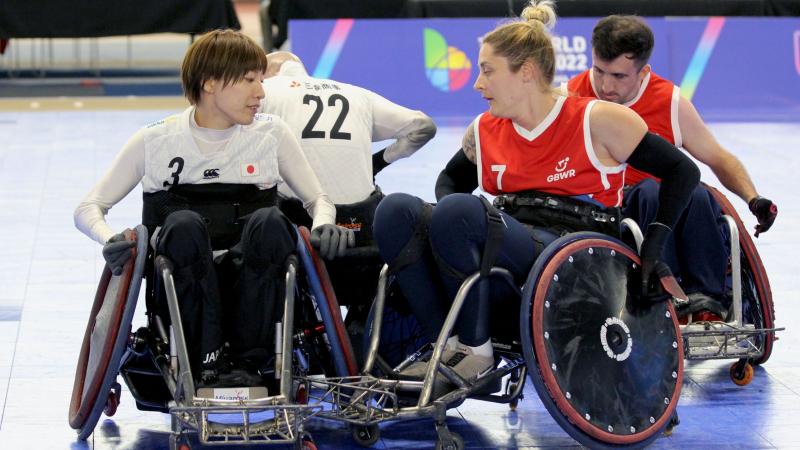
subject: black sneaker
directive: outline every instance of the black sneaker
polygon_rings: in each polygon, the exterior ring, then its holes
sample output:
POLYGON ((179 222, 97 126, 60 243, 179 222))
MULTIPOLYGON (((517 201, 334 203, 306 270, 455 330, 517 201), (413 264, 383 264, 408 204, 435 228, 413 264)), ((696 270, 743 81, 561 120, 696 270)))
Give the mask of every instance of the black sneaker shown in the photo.
POLYGON ((207 363, 201 363, 199 375, 196 380, 198 385, 211 386, 218 382, 221 376, 225 375, 230 373, 233 367, 229 357, 227 344, 220 349, 216 359, 214 361, 207 363))
POLYGON ((687 300, 675 303, 675 308, 681 323, 686 323, 688 315, 692 314, 692 322, 710 321, 713 322, 721 321, 723 322, 728 320, 729 312, 727 308, 717 299, 699 292, 687 294, 687 300))

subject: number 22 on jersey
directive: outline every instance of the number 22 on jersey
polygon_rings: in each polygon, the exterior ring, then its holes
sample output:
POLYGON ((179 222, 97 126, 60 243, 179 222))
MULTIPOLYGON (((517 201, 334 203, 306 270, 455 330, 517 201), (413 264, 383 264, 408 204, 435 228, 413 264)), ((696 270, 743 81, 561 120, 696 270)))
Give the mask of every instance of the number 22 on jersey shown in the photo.
POLYGON ((308 105, 314 105, 314 110, 311 116, 302 131, 301 138, 306 139, 316 138, 323 139, 327 137, 331 139, 347 140, 351 140, 351 134, 348 132, 343 132, 341 128, 349 112, 349 103, 346 97, 340 94, 334 94, 329 97, 326 106, 320 96, 310 94, 306 94, 303 98, 303 104, 308 105), (320 118, 325 112, 332 111, 338 110, 338 115, 329 131, 315 129, 320 118))

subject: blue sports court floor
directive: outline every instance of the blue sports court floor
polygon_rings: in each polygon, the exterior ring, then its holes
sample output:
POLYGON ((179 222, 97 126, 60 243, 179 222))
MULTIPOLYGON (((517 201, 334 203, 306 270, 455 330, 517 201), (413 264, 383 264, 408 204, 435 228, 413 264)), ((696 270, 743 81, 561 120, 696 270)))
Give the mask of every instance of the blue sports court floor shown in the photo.
MULTIPOLYGON (((122 404, 113 419, 102 417, 94 433, 85 443, 77 440, 67 421, 75 364, 103 261, 99 246, 74 229, 71 216, 76 205, 99 178, 124 142, 135 130, 176 110, 126 109, 128 100, 106 99, 61 111, 0 111, 0 449, 168 449, 169 417, 163 414, 137 411, 128 391, 123 392, 122 404)), ((710 125, 717 138, 744 162, 761 193, 777 202, 781 211, 773 229, 755 241, 769 274, 775 301, 776 325, 785 327, 768 363, 757 370, 752 384, 738 388, 728 378, 729 361, 688 363, 679 410, 682 422, 671 437, 661 437, 651 446, 658 449, 679 448, 800 448, 800 288, 795 283, 800 272, 800 202, 796 199, 799 189, 800 158, 793 152, 800 150, 800 123, 715 123, 710 125)), ((516 413, 506 406, 469 401, 449 413, 449 426, 464 437, 468 448, 575 448, 580 446, 556 425, 530 386, 516 413)), ((386 168, 377 179, 385 192, 405 191, 433 200, 433 185, 440 169, 458 148, 467 119, 440 119, 437 137, 414 156, 386 168)), ((382 438, 374 448, 408 449, 433 448, 436 438, 431 420, 382 425, 382 438)), ((312 423, 309 427, 320 449, 356 448, 346 428, 336 423, 312 423)), ((117 228, 131 227, 139 222, 141 196, 138 190, 110 212, 110 222, 117 228)), ((754 222, 742 201, 733 200, 750 229, 754 222)), ((706 169, 704 181, 720 185, 706 169)), ((137 311, 135 325, 144 317, 137 311)))

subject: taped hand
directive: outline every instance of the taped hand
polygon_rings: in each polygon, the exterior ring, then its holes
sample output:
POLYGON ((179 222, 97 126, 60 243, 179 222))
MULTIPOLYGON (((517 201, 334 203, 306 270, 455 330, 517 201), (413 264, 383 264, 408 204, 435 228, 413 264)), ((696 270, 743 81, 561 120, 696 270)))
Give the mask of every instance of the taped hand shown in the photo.
POLYGON ((353 231, 346 228, 331 224, 325 224, 312 229, 310 240, 311 245, 318 249, 323 258, 330 260, 344 255, 346 248, 355 246, 355 236, 353 231))
POLYGON ((103 247, 102 254, 113 275, 119 276, 122 273, 124 265, 131 256, 131 250, 136 244, 136 242, 132 240, 127 240, 121 232, 110 237, 103 247))
POLYGON ((776 218, 778 211, 777 205, 768 199, 760 196, 755 196, 748 204, 750 211, 756 216, 758 223, 755 228, 755 237, 758 237, 760 233, 768 231, 774 222, 776 218))

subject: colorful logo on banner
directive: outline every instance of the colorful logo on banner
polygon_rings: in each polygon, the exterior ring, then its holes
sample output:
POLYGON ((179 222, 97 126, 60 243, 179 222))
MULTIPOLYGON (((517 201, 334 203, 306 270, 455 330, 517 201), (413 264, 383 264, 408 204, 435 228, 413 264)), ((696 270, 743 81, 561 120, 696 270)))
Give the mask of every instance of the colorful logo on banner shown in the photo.
POLYGON ((448 46, 444 37, 434 29, 424 27, 424 43, 426 76, 434 87, 444 92, 452 92, 463 88, 470 79, 472 63, 466 56, 464 52, 455 47, 448 46))

